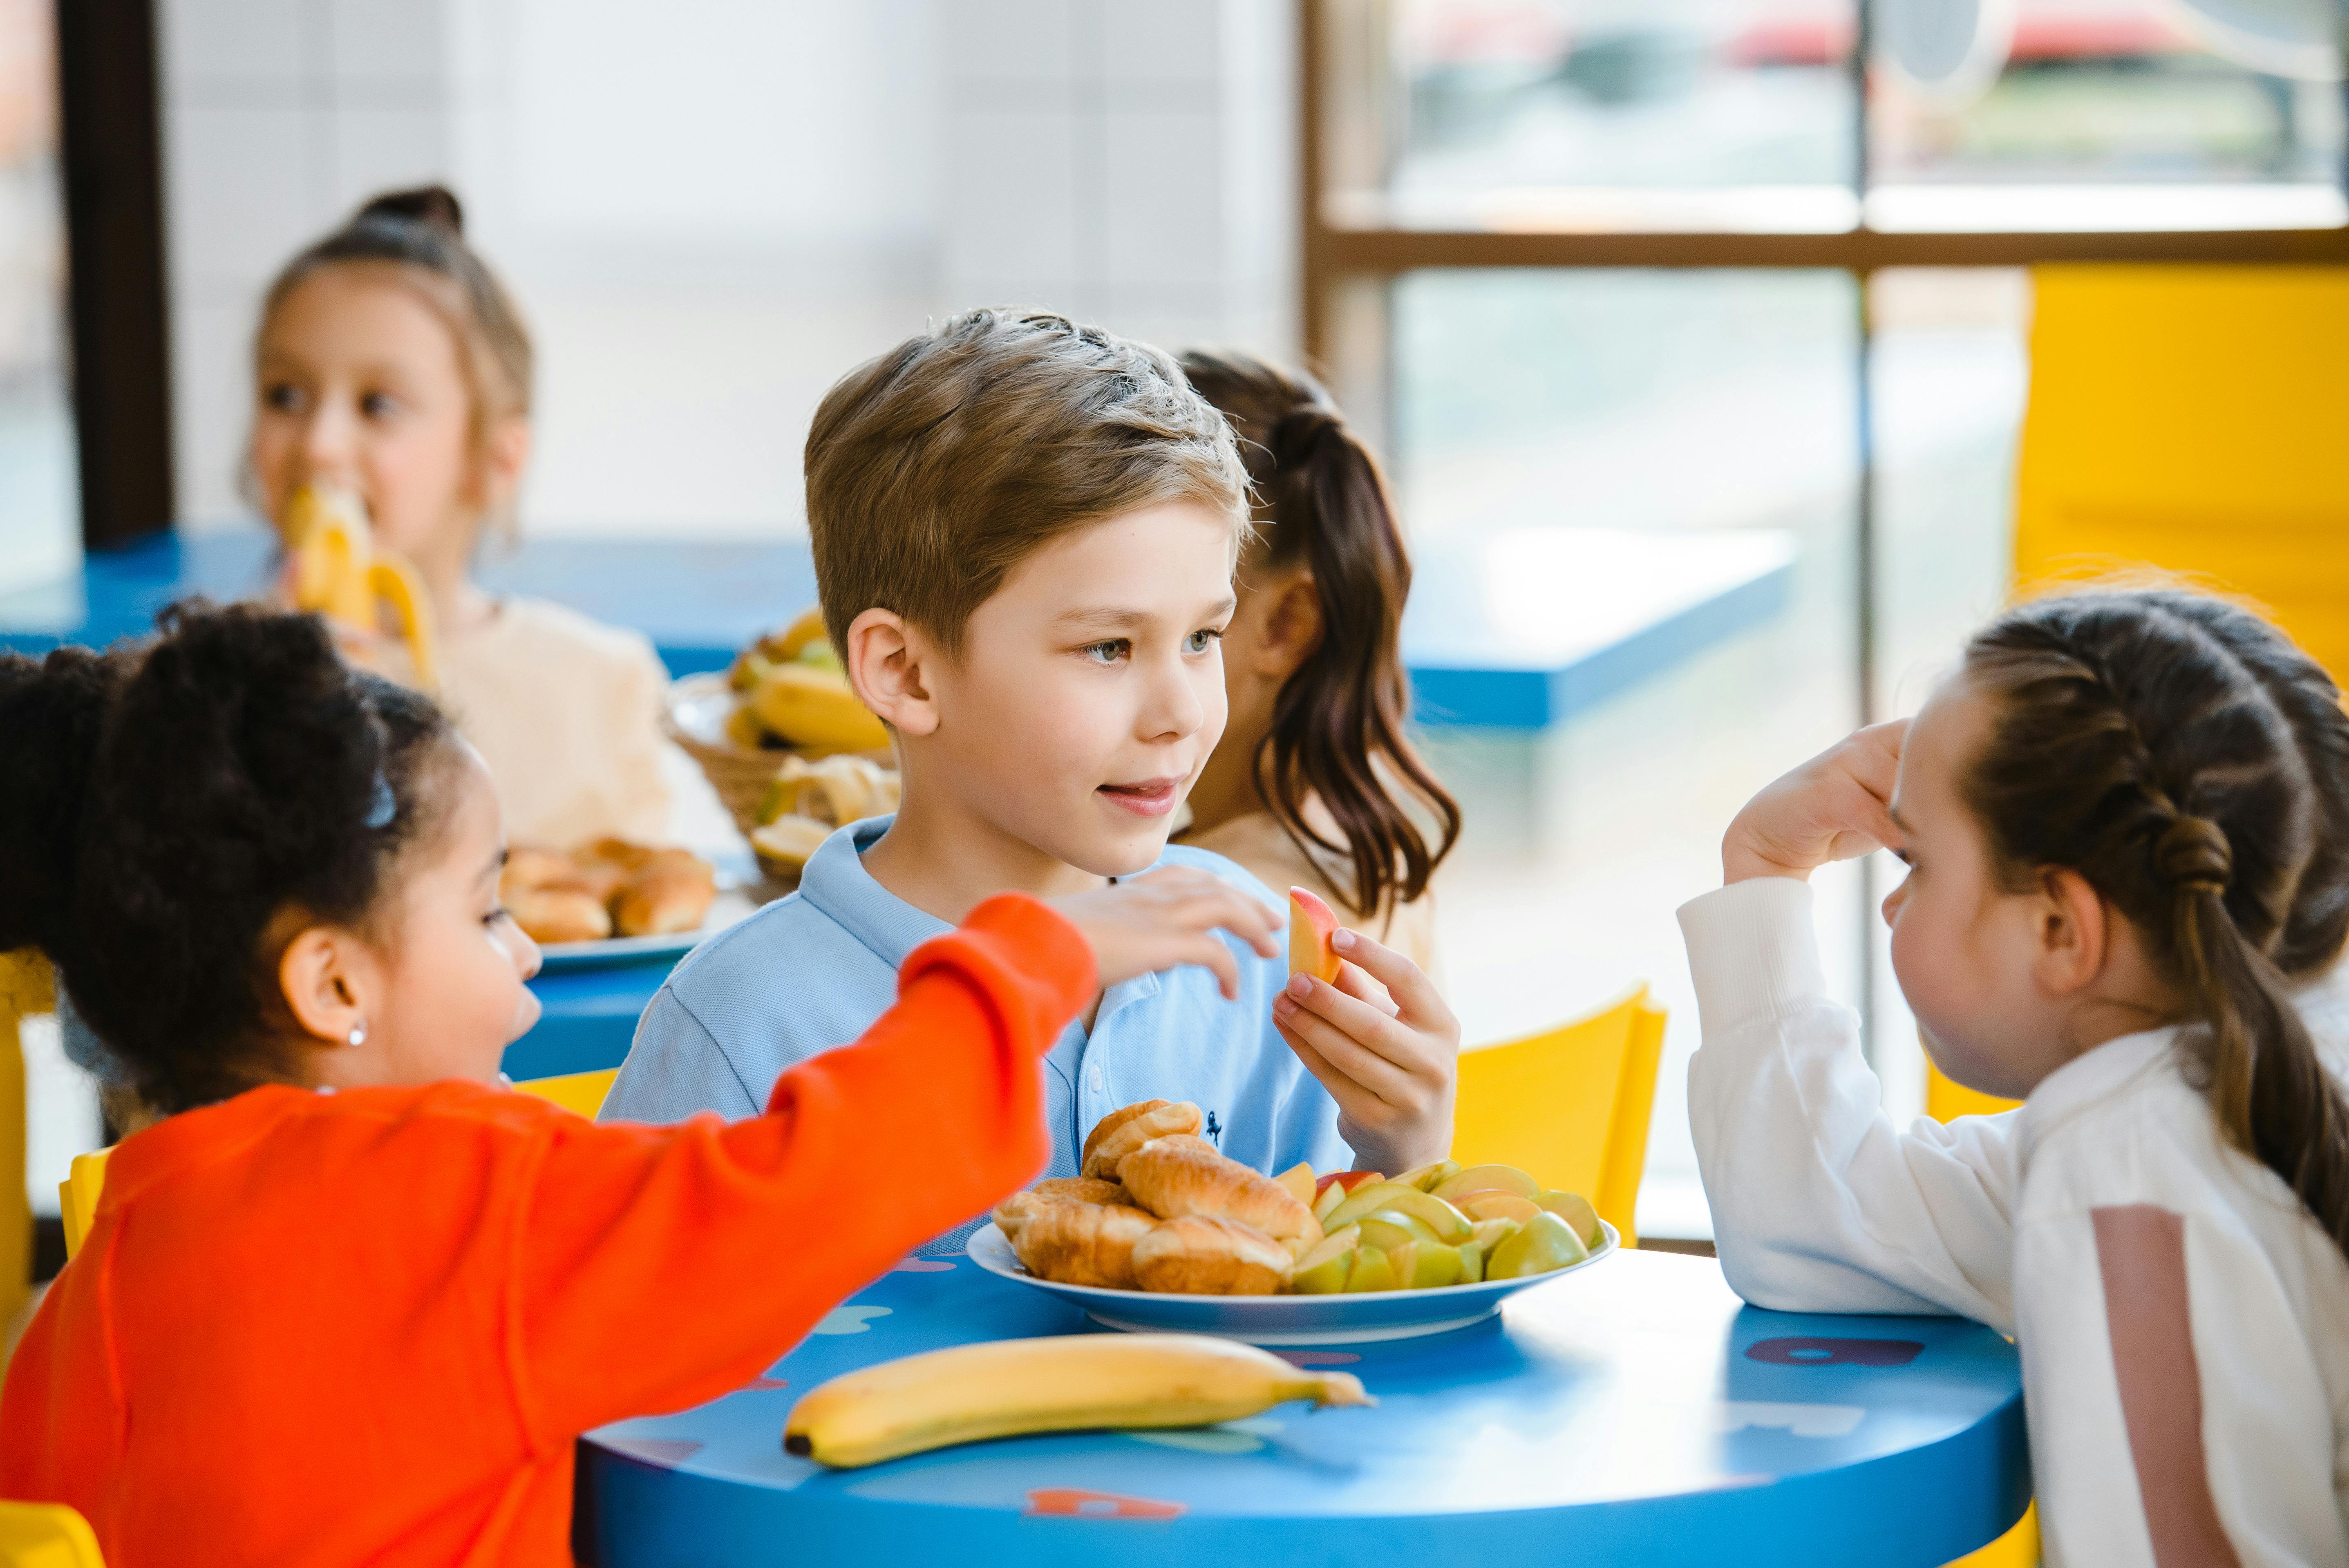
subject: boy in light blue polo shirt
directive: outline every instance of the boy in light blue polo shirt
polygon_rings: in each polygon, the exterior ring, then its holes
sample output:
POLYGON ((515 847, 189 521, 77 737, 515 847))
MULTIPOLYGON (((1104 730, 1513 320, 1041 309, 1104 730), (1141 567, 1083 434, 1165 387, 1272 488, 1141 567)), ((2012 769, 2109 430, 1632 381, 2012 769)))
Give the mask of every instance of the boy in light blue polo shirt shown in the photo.
MULTIPOLYGON (((890 726, 904 779, 900 812, 835 830, 808 862, 800 890, 696 950, 655 996, 602 1116, 667 1121, 701 1110, 755 1115, 785 1068, 858 1037, 890 1003, 905 954, 997 892, 1075 896, 1155 868, 1172 898, 1202 871, 1277 905, 1271 893, 1229 861, 1165 841, 1176 810, 1221 735, 1226 712, 1218 639, 1235 607, 1230 578, 1247 524, 1244 473, 1228 427, 1161 353, 1056 316, 982 311, 961 315, 851 372, 818 408, 806 447, 809 525, 829 632, 859 696, 890 726)), ((1287 967, 1216 931, 1188 965, 1114 985, 1057 1042, 1045 1065, 1055 1175, 1075 1175, 1084 1134, 1110 1110, 1143 1099, 1193 1100, 1223 1151, 1261 1171, 1361 1167, 1394 1171, 1444 1155, 1451 1141, 1451 1068, 1458 1031, 1440 1007, 1400 1015, 1350 969, 1346 991, 1299 981, 1309 1019, 1292 1049, 1273 1020, 1287 967)), ((1366 955, 1409 996, 1424 985, 1415 970, 1364 940, 1366 955)), ((957 1248, 977 1220, 941 1241, 957 1248)))

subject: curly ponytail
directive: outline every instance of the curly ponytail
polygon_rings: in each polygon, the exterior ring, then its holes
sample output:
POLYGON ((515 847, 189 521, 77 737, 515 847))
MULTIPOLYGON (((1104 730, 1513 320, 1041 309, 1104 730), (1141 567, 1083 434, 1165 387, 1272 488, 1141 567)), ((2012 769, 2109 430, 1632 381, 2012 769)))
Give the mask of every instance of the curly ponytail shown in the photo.
POLYGON ((1321 614, 1321 639, 1276 696, 1273 720, 1253 760, 1259 792, 1275 820, 1309 857, 1316 847, 1350 865, 1353 906, 1368 914, 1418 899, 1460 835, 1458 804, 1422 759, 1404 731, 1411 695, 1400 652, 1401 620, 1412 577, 1409 555, 1378 464, 1325 390, 1311 378, 1239 354, 1184 356, 1182 366, 1197 390, 1220 408, 1240 438, 1257 502, 1259 544, 1249 564, 1277 570, 1303 564, 1310 572, 1321 614), (1306 820, 1305 804, 1316 797, 1335 822, 1342 842, 1330 842, 1306 820), (1432 846, 1417 814, 1433 817, 1440 835, 1432 846))
POLYGON ((2345 1253, 2349 1253, 2349 1101, 2326 1068, 2289 990, 2338 959, 2349 915, 2349 721, 2331 677, 2260 618, 2227 602, 2169 590, 2074 594, 2020 606, 1976 635, 1967 649, 1964 676, 1997 707, 1990 737, 1970 768, 1965 790, 2009 885, 2025 885, 2046 865, 2075 868, 2143 934, 2154 964, 2187 999, 2193 1027, 2180 1036, 2189 1069, 2228 1140, 2276 1172, 2345 1253))
POLYGON ((432 782, 452 730, 429 699, 344 665, 317 620, 244 607, 180 606, 164 612, 160 640, 100 655, 63 649, 42 663, 0 655, 0 951, 38 946, 60 969, 79 1012, 148 1106, 165 1113, 214 1101, 286 1073, 272 932, 281 914, 361 928, 378 906, 397 857, 433 829, 441 807, 432 782))

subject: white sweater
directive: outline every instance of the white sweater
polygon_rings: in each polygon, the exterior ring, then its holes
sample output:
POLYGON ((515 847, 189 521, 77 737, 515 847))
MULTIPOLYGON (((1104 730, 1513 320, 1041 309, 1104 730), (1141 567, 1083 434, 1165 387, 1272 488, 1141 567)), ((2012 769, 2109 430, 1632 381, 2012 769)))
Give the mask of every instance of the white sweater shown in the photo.
MULTIPOLYGON (((1757 878, 1696 898, 1679 911, 1699 1002, 1703 1041, 1689 1072, 1691 1121, 1725 1275, 1743 1297, 1761 1307, 1815 1312, 1953 1312, 2014 1336, 2022 1353, 2045 1560, 2050 1564, 2349 1564, 2349 1264, 2276 1175, 2225 1143, 2200 1094, 2180 1075, 2173 1027, 2125 1037, 2084 1054, 2044 1079, 2019 1110, 1899 1130, 1881 1109, 1879 1084, 1861 1057, 1857 1016, 1826 995, 1806 882, 1757 878)), ((2343 1039, 2344 993, 2331 981, 2302 996, 2302 1013, 2328 1050, 2343 1039)))

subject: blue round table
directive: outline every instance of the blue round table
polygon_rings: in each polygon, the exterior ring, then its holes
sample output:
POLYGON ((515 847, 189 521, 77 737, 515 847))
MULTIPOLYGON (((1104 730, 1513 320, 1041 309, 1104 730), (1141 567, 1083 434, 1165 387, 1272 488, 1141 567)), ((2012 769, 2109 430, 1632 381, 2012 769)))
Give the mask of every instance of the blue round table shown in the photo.
MULTIPOLYGON (((1712 1261, 1637 1251, 1508 1300, 1500 1320, 1436 1337, 1284 1354, 1305 1365, 1346 1367, 1381 1400, 1376 1408, 1312 1411, 1300 1403, 1203 1430, 1029 1437, 950 1449, 858 1470, 831 1471, 781 1451, 781 1428, 798 1395, 844 1370, 956 1343, 1092 1330, 1081 1315, 1041 1293, 992 1278, 968 1260, 911 1259, 838 1309, 752 1387, 679 1415, 616 1423, 581 1441, 577 1542, 582 1562, 614 1568, 722 1563, 947 1563, 1216 1568, 1233 1563, 1505 1568, 1511 1564, 1837 1563, 1932 1568, 1992 1542, 2020 1519, 2030 1495, 2018 1357, 1997 1333, 1959 1319, 1792 1315, 1744 1307, 1712 1261)), ((675 1332, 692 1333, 690 1305, 681 1305, 675 1332)))
POLYGON ((673 956, 654 961, 568 969, 542 974, 529 983, 542 1004, 542 1016, 530 1031, 505 1048, 502 1069, 515 1081, 617 1068, 626 1057, 639 1018, 678 960, 673 956))

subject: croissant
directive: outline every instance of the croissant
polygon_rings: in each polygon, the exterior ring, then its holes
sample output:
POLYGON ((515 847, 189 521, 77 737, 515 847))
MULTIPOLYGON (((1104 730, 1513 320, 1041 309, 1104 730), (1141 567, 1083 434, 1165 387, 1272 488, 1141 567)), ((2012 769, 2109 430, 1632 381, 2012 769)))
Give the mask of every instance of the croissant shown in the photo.
POLYGON ((1137 1243, 1160 1224, 1156 1217, 1136 1208, 1084 1202, 1044 1201, 1033 1209, 1013 1243, 1021 1263, 1033 1275, 1058 1283, 1131 1290, 1137 1284, 1133 1254, 1137 1243))
POLYGON ((1289 1277, 1294 1263, 1287 1248, 1250 1226, 1224 1219, 1192 1214, 1155 1225, 1131 1246, 1130 1264, 1133 1275, 1145 1292, 1257 1296, 1274 1294, 1289 1277))
POLYGON ((1119 1183, 1081 1178, 1054 1178, 1038 1182, 1033 1188, 1012 1193, 990 1212, 990 1217, 1006 1237, 1017 1244, 1020 1229, 1042 1208, 1054 1203, 1079 1202, 1133 1207, 1127 1191, 1119 1183))
POLYGON ((1102 1119, 1087 1138, 1081 1169, 1082 1176, 1117 1180, 1121 1160, 1153 1139, 1174 1134, 1196 1134, 1202 1124, 1201 1111, 1195 1104, 1155 1099, 1127 1106, 1102 1119))
POLYGON ((1125 1156, 1120 1167, 1123 1182, 1143 1208, 1170 1221, 1191 1215, 1218 1217, 1237 1222, 1278 1242, 1299 1237, 1318 1237, 1319 1227, 1310 1210, 1283 1186, 1188 1138, 1161 1138, 1125 1156))

